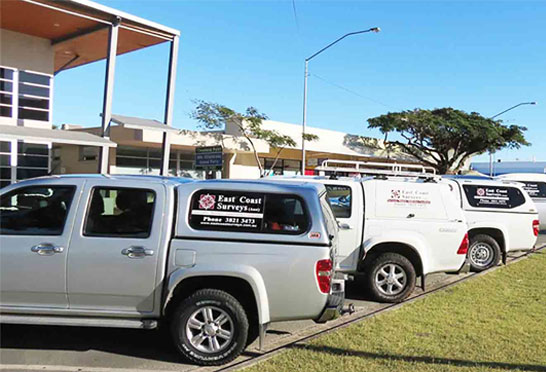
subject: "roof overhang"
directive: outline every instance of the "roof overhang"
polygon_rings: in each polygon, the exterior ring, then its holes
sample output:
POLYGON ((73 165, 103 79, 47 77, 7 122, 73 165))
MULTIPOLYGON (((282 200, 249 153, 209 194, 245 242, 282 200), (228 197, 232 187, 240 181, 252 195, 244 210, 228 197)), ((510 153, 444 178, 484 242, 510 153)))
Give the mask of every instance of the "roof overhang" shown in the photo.
POLYGON ((125 128, 131 129, 148 130, 164 132, 171 132, 178 133, 180 129, 177 129, 156 120, 150 119, 120 115, 116 114, 111 114, 111 120, 112 122, 125 128))
POLYGON ((47 129, 6 125, 0 125, 0 139, 5 140, 16 140, 58 143, 67 144, 105 147, 116 147, 117 144, 105 138, 101 137, 85 132, 47 129))
POLYGON ((67 0, 63 1, 47 0, 11 0, 9 1, 0 1, 0 22, 1 28, 50 40, 55 52, 54 68, 56 72, 86 64, 106 58, 107 52, 109 26, 118 21, 120 26, 118 41, 117 54, 123 54, 171 40, 180 35, 179 31, 99 4, 85 0, 67 0))

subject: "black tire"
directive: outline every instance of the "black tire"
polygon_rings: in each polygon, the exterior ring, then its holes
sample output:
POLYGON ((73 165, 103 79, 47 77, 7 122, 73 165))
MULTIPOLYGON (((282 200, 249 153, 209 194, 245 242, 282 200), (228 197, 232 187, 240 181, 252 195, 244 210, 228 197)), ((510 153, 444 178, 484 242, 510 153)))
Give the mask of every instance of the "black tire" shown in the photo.
POLYGON ((474 235, 470 240, 470 244, 468 252, 468 257, 470 264, 471 270, 475 272, 480 272, 495 266, 499 263, 502 254, 501 249, 497 241, 489 235, 483 234, 474 235))
POLYGON ((365 276, 366 284, 370 293, 376 301, 391 303, 395 303, 400 302, 409 297, 415 288, 416 276, 416 272, 414 266, 405 256, 395 253, 383 253, 373 260, 366 270, 365 276), (393 276, 403 273, 403 277, 394 279, 394 277, 388 277, 382 274, 381 270, 386 268, 389 273, 391 268, 395 268, 393 276), (378 284, 382 279, 386 280, 385 284, 378 284))
POLYGON ((232 296, 224 291, 213 289, 203 289, 197 291, 178 305, 171 318, 171 333, 176 347, 181 354, 192 363, 205 366, 226 364, 239 356, 246 346, 249 327, 247 315, 239 302, 232 296), (222 324, 229 323, 225 326, 218 326, 220 315, 230 318, 222 324), (219 334, 229 328, 231 336, 228 340, 225 334, 219 334), (192 319, 192 323, 188 322, 192 319))

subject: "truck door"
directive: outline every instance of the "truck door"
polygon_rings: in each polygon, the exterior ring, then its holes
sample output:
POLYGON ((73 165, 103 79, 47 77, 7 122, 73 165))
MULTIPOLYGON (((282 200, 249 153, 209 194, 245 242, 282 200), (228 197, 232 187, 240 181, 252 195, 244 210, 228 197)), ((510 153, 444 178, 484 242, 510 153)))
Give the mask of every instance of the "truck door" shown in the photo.
POLYGON ((154 293, 156 285, 156 274, 164 220, 163 212, 166 199, 166 191, 164 185, 152 183, 134 186, 134 182, 117 180, 113 182, 99 180, 86 183, 85 198, 76 218, 78 228, 73 232, 68 260, 68 296, 71 309, 102 310, 138 313, 148 312, 154 310, 154 293))
POLYGON ((67 182, 56 180, 51 183, 23 186, 4 193, 0 197, 0 272, 1 304, 4 309, 13 306, 39 308, 68 308, 66 285, 66 261, 68 245, 77 206, 78 192, 84 181, 67 182))
POLYGON ((351 185, 343 184, 330 183, 325 184, 331 206, 339 226, 339 234, 338 261, 340 264, 340 269, 344 271, 351 271, 356 269, 361 247, 364 202, 362 199, 362 193, 360 189, 351 185))

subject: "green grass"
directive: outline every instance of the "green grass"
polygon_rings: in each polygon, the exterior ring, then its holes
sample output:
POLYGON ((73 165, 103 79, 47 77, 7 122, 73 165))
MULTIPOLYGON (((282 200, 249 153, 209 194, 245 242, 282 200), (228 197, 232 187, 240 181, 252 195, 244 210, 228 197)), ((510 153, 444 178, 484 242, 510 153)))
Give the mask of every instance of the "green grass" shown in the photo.
POLYGON ((399 309, 385 313, 316 339, 308 344, 297 346, 264 362, 249 368, 244 372, 266 372, 321 371, 327 372, 432 371, 502 371, 513 370, 546 371, 546 252, 542 251, 532 255, 528 258, 480 277, 469 280, 446 290, 406 305, 399 309))

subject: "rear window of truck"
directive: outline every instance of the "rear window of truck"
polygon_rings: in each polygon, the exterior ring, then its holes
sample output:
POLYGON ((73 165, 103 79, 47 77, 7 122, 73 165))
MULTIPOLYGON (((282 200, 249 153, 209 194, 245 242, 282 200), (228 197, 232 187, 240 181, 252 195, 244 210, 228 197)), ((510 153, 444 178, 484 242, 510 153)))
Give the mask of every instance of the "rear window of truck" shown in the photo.
POLYGON ((511 209, 523 205, 525 202, 525 198, 522 192, 518 189, 514 187, 508 187, 484 185, 464 185, 463 188, 468 202, 472 207, 481 208, 511 209))
POLYGON ((234 191, 208 190, 199 190, 192 197, 189 218, 189 225, 193 228, 199 230, 227 231, 238 232, 284 234, 298 235, 306 232, 310 224, 308 215, 303 201, 299 196, 292 195, 234 191))
POLYGON ((531 198, 546 198, 546 182, 542 182, 522 181, 518 181, 516 182, 520 182, 525 185, 523 186, 524 190, 528 193, 531 198))

